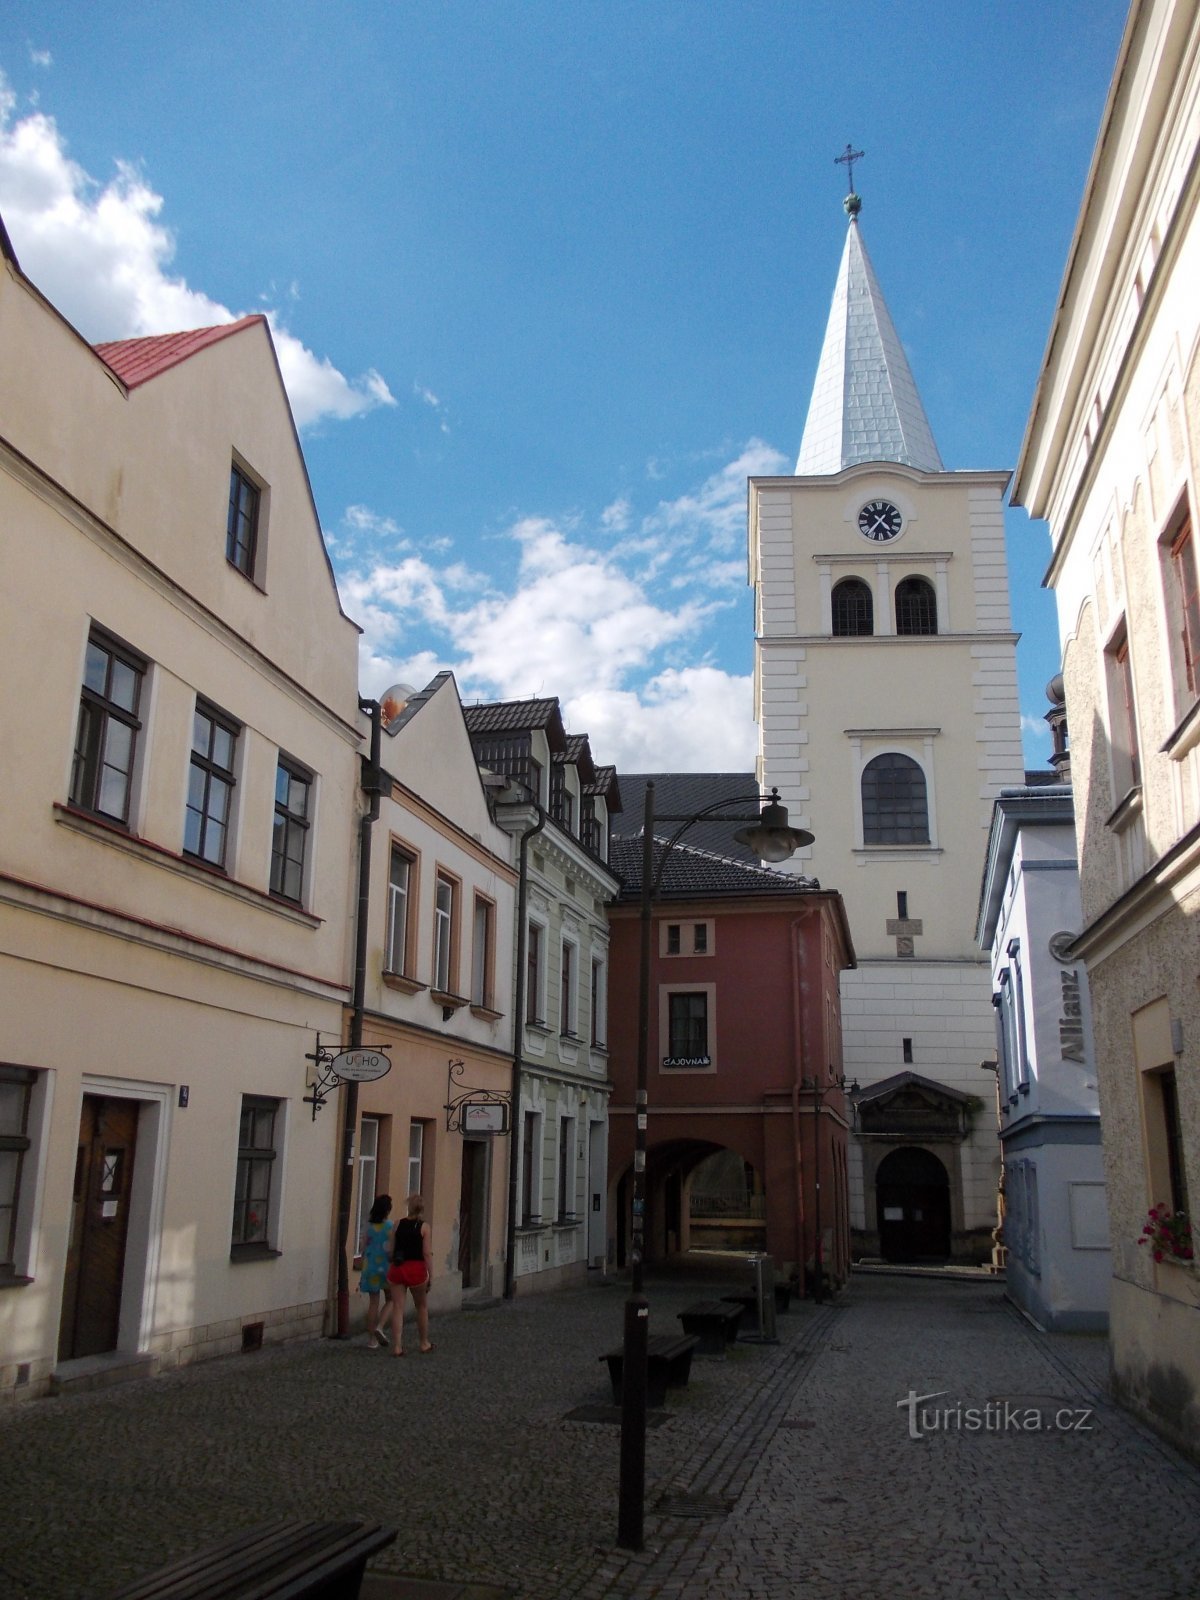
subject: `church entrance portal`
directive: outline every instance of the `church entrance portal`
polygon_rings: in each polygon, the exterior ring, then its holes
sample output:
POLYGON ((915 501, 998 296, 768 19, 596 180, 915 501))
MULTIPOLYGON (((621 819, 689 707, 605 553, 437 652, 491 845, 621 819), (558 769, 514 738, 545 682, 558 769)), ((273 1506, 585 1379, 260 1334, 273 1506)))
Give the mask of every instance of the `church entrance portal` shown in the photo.
POLYGON ((950 1256, 951 1228, 949 1178, 943 1163, 934 1154, 917 1147, 904 1147, 893 1151, 881 1162, 875 1179, 880 1251, 885 1260, 895 1262, 945 1260, 950 1256))

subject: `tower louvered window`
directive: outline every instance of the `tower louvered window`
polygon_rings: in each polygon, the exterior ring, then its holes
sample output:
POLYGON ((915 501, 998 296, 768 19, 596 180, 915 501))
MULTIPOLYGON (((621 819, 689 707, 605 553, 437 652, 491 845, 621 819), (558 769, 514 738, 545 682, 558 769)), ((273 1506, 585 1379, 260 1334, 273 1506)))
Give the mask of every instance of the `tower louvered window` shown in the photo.
POLYGON ((934 588, 926 579, 919 577, 907 577, 899 583, 896 590, 896 630, 898 635, 936 635, 938 630, 936 594, 934 588))

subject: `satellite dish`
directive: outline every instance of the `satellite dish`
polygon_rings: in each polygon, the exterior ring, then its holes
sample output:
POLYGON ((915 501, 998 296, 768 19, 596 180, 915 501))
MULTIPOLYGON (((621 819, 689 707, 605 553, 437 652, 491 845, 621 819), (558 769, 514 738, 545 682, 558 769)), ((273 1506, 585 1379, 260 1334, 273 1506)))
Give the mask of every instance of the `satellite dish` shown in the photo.
POLYGON ((381 696, 380 703, 381 712, 380 719, 383 730, 392 736, 396 733, 403 714, 417 690, 411 685, 400 683, 391 687, 381 696))

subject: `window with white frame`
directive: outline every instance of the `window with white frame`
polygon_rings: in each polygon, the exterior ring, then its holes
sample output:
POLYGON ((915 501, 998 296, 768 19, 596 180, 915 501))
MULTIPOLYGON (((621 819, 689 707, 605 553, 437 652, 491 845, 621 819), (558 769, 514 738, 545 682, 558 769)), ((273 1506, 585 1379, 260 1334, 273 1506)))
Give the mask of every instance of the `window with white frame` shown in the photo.
POLYGON ((481 896, 475 896, 473 926, 471 1004, 480 1009, 491 1009, 493 1002, 494 943, 495 911, 493 903, 481 896))
POLYGON ((27 1206, 32 1174, 31 1105, 37 1076, 33 1069, 0 1064, 0 1282, 20 1276, 18 1265, 20 1225, 23 1207, 27 1206))
POLYGON ((546 931, 543 925, 531 920, 527 927, 526 970, 525 976, 526 992, 526 1022, 545 1024, 545 951, 546 931))
POLYGON ((577 947, 573 941, 564 938, 561 948, 560 979, 560 1034, 573 1038, 576 1033, 576 997, 577 947))
POLYGON ((303 899, 310 833, 313 778, 310 772, 281 754, 278 759, 275 796, 270 876, 271 893, 300 905, 303 899))
POLYGON ((368 1224, 369 1214, 376 1196, 377 1186, 380 1122, 377 1118, 363 1115, 360 1124, 358 1160, 358 1212, 355 1236, 356 1246, 368 1224))
POLYGON ((570 1117, 561 1117, 559 1123, 558 1173, 557 1220, 561 1223, 575 1221, 577 1166, 575 1144, 575 1120, 570 1117))
POLYGON ((607 1015, 606 966, 602 959, 592 958, 591 1002, 591 1044, 598 1049, 606 1047, 607 1033, 606 1027, 607 1015))
POLYGON ((98 629, 93 629, 87 644, 69 796, 73 805, 123 825, 129 825, 138 742, 142 729, 140 706, 147 661, 98 629))
POLYGON ((234 765, 240 726, 235 720, 198 698, 193 715, 193 727, 184 828, 184 852, 220 869, 225 867, 230 815, 235 783, 234 765))
POLYGON ((410 1124, 407 1170, 407 1194, 421 1194, 424 1169, 424 1123, 413 1119, 410 1124))
POLYGON ((457 890, 455 881, 439 871, 435 884, 433 968, 432 989, 447 994, 453 993, 454 974, 453 967, 454 930, 457 890))
POLYGON ((1192 519, 1186 501, 1169 523, 1170 530, 1160 545, 1162 580, 1165 600, 1176 717, 1181 717, 1200 696, 1200 589, 1192 519))
POLYGON ((408 972, 412 945, 410 922, 414 906, 413 893, 415 869, 415 861, 407 851, 393 843, 390 852, 386 915, 385 970, 391 973, 413 975, 408 972))
POLYGON ((521 1213, 523 1226, 537 1226, 541 1220, 541 1183, 542 1179, 541 1118, 539 1113, 526 1110, 523 1119, 521 1186, 521 1213))
POLYGON ((1113 769, 1114 803, 1119 802, 1130 790, 1139 786, 1141 781, 1139 736, 1132 662, 1126 625, 1122 618, 1105 653, 1105 670, 1108 695, 1111 755, 1113 769))
POLYGON ((233 1254, 271 1247, 277 1222, 275 1214, 278 1193, 277 1142, 281 1119, 281 1102, 274 1098, 244 1094, 241 1104, 232 1241, 233 1254))

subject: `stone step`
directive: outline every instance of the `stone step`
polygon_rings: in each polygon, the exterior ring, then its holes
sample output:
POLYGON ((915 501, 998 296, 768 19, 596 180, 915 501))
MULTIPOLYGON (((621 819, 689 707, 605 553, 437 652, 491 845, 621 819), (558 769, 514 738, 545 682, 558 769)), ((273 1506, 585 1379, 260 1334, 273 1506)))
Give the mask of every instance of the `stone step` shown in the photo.
POLYGON ((108 1388, 131 1381, 155 1376, 160 1358, 150 1353, 110 1352, 98 1355, 77 1358, 60 1363, 49 1377, 49 1394, 54 1395, 74 1394, 108 1388))

